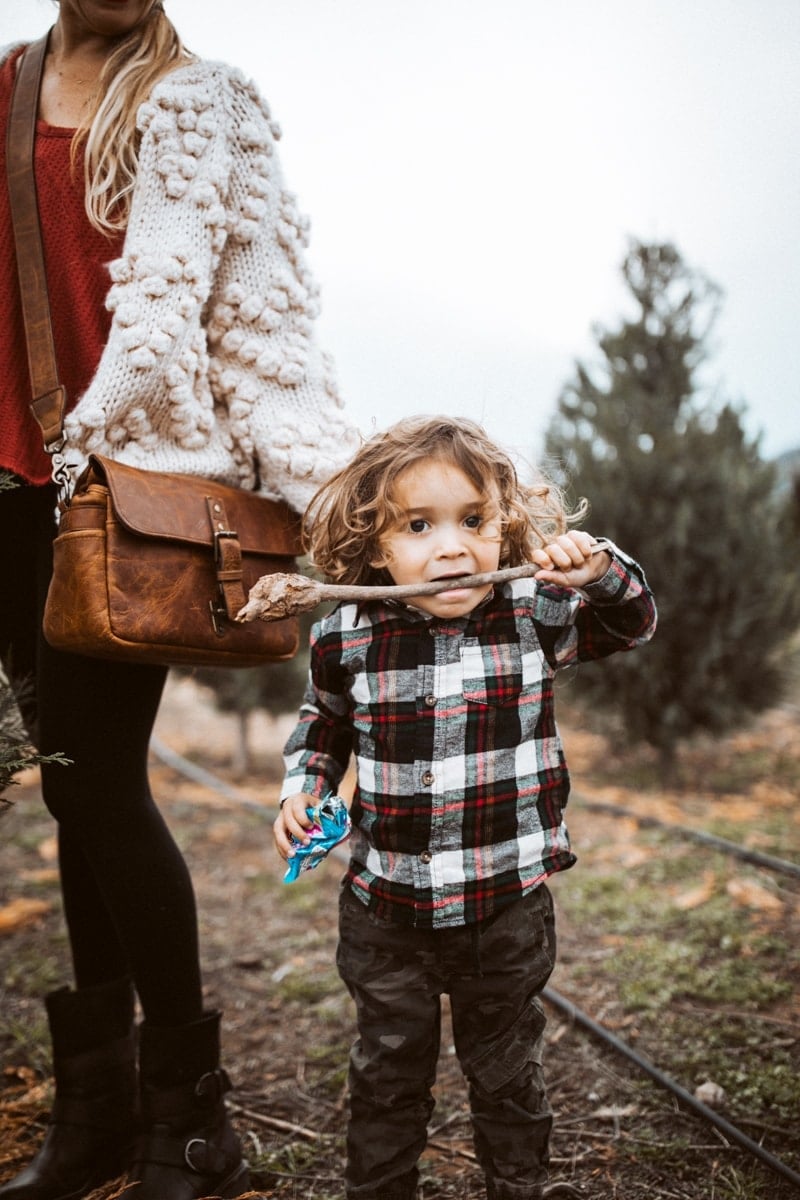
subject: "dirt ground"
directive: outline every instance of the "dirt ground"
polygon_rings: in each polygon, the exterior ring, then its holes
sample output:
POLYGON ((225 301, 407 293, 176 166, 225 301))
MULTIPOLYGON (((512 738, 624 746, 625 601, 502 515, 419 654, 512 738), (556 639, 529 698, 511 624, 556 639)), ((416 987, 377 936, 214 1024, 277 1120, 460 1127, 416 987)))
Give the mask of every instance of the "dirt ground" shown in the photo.
MULTIPOLYGON (((153 756, 153 788, 191 866, 199 903, 207 1006, 224 1009, 225 1062, 236 1084, 231 1107, 253 1168, 253 1185, 265 1197, 337 1200, 342 1194, 346 1059, 353 1033, 352 1008, 334 970, 338 864, 330 860, 289 888, 281 882, 282 867, 271 849, 270 829, 280 769, 277 753, 287 727, 266 718, 255 727, 256 772, 232 782, 228 770, 236 731, 232 720, 215 713, 204 696, 186 679, 170 681, 156 733, 162 743, 225 779, 248 804, 183 777, 153 756)), ((552 1147, 552 1175, 578 1184, 587 1200, 734 1200, 747 1197, 787 1200, 799 1190, 762 1162, 757 1162, 551 1006, 545 1063, 556 1121, 552 1147)), ((50 1097, 48 1050, 39 997, 68 978, 65 936, 59 908, 52 829, 39 801, 36 776, 32 771, 13 792, 14 807, 0 818, 4 865, 0 885, 0 1046, 0 1181, 18 1171, 40 1136, 50 1097)), ((570 808, 570 828, 581 863, 554 883, 559 925, 559 963, 552 986, 633 1045, 640 1036, 635 1012, 626 1011, 592 967, 620 949, 622 937, 600 931, 588 914, 569 902, 575 876, 584 871, 605 873, 610 883, 654 847, 637 824, 592 812, 576 798, 570 808)), ((445 1029, 430 1142, 423 1160, 419 1200, 478 1200, 484 1193, 472 1153, 466 1091, 456 1062, 445 1011, 445 1029)), ((575 794, 636 806, 641 790, 617 785, 610 770, 598 789, 596 763, 609 761, 609 747, 600 736, 566 730, 575 794)), ((800 1109, 796 1121, 756 1114, 746 1133, 800 1172, 800 1109)), ((755 1006, 777 1044, 798 1051, 800 1020, 796 993, 755 1006)), ((796 713, 770 716, 747 753, 781 741, 781 753, 797 755, 796 713)), ((800 886, 789 881, 780 888, 781 911, 773 920, 784 938, 800 938, 800 886)), ((702 795, 660 798, 660 812, 702 828, 708 815, 702 795)), ((788 843, 800 856, 797 793, 784 789, 788 843)), ((659 1046, 644 1037, 642 1051, 657 1060, 659 1046)), ((691 1092, 697 1079, 682 1080, 691 1092)), ((762 919, 772 919, 765 901, 762 919)))

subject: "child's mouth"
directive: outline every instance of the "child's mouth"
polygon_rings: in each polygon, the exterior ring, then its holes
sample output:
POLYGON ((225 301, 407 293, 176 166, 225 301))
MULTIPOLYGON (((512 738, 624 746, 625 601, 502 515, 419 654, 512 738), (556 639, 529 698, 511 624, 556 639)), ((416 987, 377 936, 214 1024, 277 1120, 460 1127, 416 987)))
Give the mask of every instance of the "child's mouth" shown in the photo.
POLYGON ((471 594, 472 589, 461 587, 458 586, 458 581, 463 579, 470 573, 466 571, 462 571, 452 574, 439 576, 433 581, 441 584, 450 583, 454 586, 445 588, 436 594, 441 599, 465 596, 471 594))
MULTIPOLYGON (((460 580, 464 578, 466 574, 464 571, 459 573, 450 575, 443 575, 435 578, 434 582, 441 583, 451 582, 455 584, 460 580)), ((463 590, 462 588, 457 590, 463 590)))

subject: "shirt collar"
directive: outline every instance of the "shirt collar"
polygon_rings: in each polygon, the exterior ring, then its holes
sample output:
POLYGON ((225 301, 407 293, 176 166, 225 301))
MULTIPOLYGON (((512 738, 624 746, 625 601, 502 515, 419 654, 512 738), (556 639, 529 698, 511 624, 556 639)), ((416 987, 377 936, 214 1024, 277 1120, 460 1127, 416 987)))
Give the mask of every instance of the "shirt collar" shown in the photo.
POLYGON ((403 601, 390 598, 361 601, 356 606, 354 625, 359 623, 362 613, 374 608, 376 617, 380 609, 388 610, 392 615, 396 615, 413 624, 431 625, 437 622, 444 626, 453 626, 459 628, 465 628, 472 622, 481 618, 485 609, 496 599, 497 589, 493 586, 487 594, 473 610, 464 617, 447 619, 438 618, 403 601))

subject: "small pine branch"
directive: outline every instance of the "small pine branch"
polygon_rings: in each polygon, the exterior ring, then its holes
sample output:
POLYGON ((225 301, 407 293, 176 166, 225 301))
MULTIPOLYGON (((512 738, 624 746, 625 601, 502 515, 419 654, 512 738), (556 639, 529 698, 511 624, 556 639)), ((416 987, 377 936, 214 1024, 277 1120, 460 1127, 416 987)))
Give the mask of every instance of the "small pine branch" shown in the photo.
POLYGON ((2 675, 0 673, 0 806, 12 803, 4 796, 7 789, 19 781, 14 777, 28 768, 48 763, 69 764, 70 760, 60 753, 49 755, 40 755, 30 741, 21 719, 14 694, 2 675))
MULTIPOLYGON (((15 776, 25 769, 47 763, 69 764, 70 760, 58 753, 46 756, 40 755, 31 744, 19 711, 15 695, 4 674, 0 669, 0 812, 11 803, 4 795, 9 786, 17 783, 15 776)), ((8 491, 18 486, 18 480, 8 470, 0 470, 0 492, 8 491)))

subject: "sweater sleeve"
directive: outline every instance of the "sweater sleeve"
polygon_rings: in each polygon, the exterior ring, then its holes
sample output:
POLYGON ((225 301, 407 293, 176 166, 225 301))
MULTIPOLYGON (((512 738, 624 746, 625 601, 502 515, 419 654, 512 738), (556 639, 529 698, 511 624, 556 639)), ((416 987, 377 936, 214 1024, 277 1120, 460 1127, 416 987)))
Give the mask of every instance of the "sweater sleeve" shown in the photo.
POLYGON ((67 422, 69 445, 82 457, 93 450, 145 468, 207 475, 285 499, 300 512, 317 487, 351 456, 359 438, 336 393, 330 362, 316 344, 317 291, 304 259, 307 228, 283 182, 276 151, 278 131, 257 91, 236 71, 218 64, 196 63, 164 77, 140 111, 139 170, 122 257, 111 264, 111 333, 95 376, 67 422))

